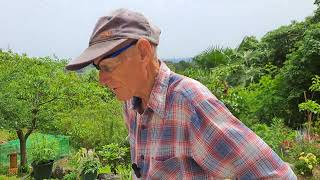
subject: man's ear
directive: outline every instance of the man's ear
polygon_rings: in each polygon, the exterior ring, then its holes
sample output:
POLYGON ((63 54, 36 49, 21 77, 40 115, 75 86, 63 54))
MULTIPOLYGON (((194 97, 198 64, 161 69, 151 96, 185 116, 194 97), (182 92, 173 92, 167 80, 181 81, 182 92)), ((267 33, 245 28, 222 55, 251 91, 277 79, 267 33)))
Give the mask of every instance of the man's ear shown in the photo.
POLYGON ((152 48, 150 42, 146 39, 144 38, 140 38, 137 43, 136 45, 138 49, 140 56, 141 60, 143 61, 151 59, 152 55, 152 48))

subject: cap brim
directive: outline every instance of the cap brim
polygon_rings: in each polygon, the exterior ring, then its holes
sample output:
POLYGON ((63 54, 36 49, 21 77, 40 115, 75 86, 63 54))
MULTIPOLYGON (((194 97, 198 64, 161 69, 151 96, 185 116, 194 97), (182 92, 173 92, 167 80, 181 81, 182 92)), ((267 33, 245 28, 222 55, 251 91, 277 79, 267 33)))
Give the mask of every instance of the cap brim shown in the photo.
POLYGON ((126 44, 128 43, 126 42, 130 42, 130 39, 118 39, 116 40, 112 40, 95 44, 91 46, 84 50, 84 52, 78 57, 69 62, 69 64, 64 67, 68 70, 77 70, 89 65, 90 64, 97 58, 101 57, 102 55, 106 55, 126 44))

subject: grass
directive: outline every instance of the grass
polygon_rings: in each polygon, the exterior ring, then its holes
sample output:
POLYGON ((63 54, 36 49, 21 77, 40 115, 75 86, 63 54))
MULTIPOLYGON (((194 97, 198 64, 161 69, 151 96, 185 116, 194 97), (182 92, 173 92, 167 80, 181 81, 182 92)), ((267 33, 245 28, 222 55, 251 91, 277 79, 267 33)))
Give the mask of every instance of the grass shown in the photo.
POLYGON ((0 175, 0 180, 19 180, 21 179, 15 176, 8 176, 0 175))

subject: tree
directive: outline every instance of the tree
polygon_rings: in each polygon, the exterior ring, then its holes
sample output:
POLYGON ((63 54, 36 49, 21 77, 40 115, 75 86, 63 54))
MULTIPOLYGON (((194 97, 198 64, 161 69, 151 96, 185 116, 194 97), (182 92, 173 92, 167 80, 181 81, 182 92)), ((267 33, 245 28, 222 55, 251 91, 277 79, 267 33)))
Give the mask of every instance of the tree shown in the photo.
POLYGON ((193 60, 197 66, 203 69, 208 70, 211 68, 212 68, 216 67, 220 65, 224 65, 228 64, 231 60, 231 59, 225 52, 223 48, 215 47, 213 48, 209 48, 197 56, 193 58, 193 60))
POLYGON ((67 113, 58 113, 55 123, 56 122, 55 126, 59 129, 59 133, 67 135, 71 137, 71 142, 74 147, 84 147, 88 149, 92 149, 96 147, 100 147, 107 144, 119 142, 124 141, 128 133, 123 120, 121 103, 113 98, 106 98, 104 101, 101 97, 109 92, 105 92, 105 88, 95 85, 87 88, 92 89, 92 93, 90 97, 81 108, 76 108, 71 110, 67 113), (99 92, 100 89, 101 95, 99 92))
MULTIPOLYGON (((303 116, 299 111, 298 104, 305 101, 304 92, 307 92, 306 96, 310 98, 312 93, 308 91, 308 87, 312 84, 311 78, 320 73, 320 31, 320 27, 319 23, 314 25, 310 26, 308 30, 304 33, 303 39, 297 43, 297 50, 290 54, 283 68, 281 68, 280 72, 276 77, 279 81, 278 91, 281 97, 286 97, 287 101, 287 114, 285 119, 294 120, 292 125, 296 126, 303 122, 303 116)), ((314 98, 319 98, 319 95, 315 94, 314 98)))
POLYGON ((242 41, 239 46, 237 50, 237 51, 241 52, 242 51, 253 51, 257 49, 258 47, 259 42, 256 38, 255 36, 246 36, 242 41))
POLYGON ((21 164, 22 172, 26 165, 27 161, 26 152, 26 143, 29 136, 37 129, 46 128, 53 120, 57 111, 63 111, 67 110, 74 105, 78 101, 72 101, 73 95, 75 95, 75 91, 81 84, 78 77, 73 73, 65 73, 64 70, 65 61, 54 61, 47 57, 43 58, 30 58, 25 55, 19 55, 10 51, 8 52, 4 52, 0 51, 0 116, 2 128, 15 130, 20 142, 21 164), (63 101, 65 102, 63 106, 59 105, 59 101, 63 101))
POLYGON ((303 38, 304 33, 306 30, 306 24, 302 22, 303 23, 294 23, 290 25, 286 26, 283 26, 275 30, 269 32, 261 39, 261 43, 259 49, 257 50, 262 51, 263 51, 267 52, 263 55, 265 56, 264 62, 259 62, 264 65, 270 62, 274 65, 281 67, 285 64, 282 64, 287 60, 286 56, 297 49, 296 44, 298 42, 303 38))
MULTIPOLYGON (((303 110, 306 111, 307 123, 308 124, 307 129, 308 134, 307 134, 309 142, 310 140, 310 131, 312 122, 312 118, 313 114, 320 114, 320 105, 315 101, 308 99, 305 92, 304 91, 305 102, 298 105, 299 106, 299 110, 303 110)), ((312 81, 312 86, 310 86, 309 90, 311 90, 313 92, 320 92, 320 77, 316 75, 313 79, 312 77, 313 83, 312 81)), ((313 95, 312 96, 313 98, 313 95)))

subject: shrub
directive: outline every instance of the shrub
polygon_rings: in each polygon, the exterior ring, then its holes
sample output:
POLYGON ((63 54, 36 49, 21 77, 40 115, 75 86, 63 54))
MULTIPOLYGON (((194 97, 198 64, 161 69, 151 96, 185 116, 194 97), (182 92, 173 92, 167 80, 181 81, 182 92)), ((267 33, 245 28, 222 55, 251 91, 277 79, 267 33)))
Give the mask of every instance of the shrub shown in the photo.
POLYGON ((102 147, 102 150, 98 151, 100 157, 101 156, 104 164, 107 164, 111 166, 111 171, 115 174, 117 174, 116 167, 119 165, 124 165, 126 161, 126 157, 129 151, 129 149, 128 147, 124 147, 118 146, 120 145, 116 143, 112 143, 102 147))
POLYGON ((112 172, 111 171, 111 167, 109 165, 105 165, 107 166, 101 167, 100 168, 99 167, 98 174, 103 174, 101 173, 106 174, 111 174, 112 172))
POLYGON ((320 151, 319 144, 315 143, 304 142, 300 142, 300 143, 294 145, 289 154, 290 158, 290 161, 295 162, 298 156, 299 157, 301 156, 299 155, 303 152, 306 152, 311 153, 318 157, 320 157, 320 151))
POLYGON ((284 156, 283 154, 283 150, 281 147, 282 144, 287 141, 293 141, 296 135, 296 132, 290 129, 285 127, 282 119, 276 118, 275 117, 272 121, 271 127, 270 127, 265 124, 257 124, 252 127, 253 131, 265 141, 276 153, 282 157, 284 156))
MULTIPOLYGON (((59 118, 56 123, 57 128, 59 129, 59 133, 70 136, 72 145, 77 148, 83 147, 88 149, 92 149, 96 147, 100 147, 106 144, 114 143, 120 141, 126 137, 128 133, 124 122, 122 118, 122 108, 121 103, 116 101, 115 99, 111 99, 106 102, 94 101, 87 104, 83 107, 75 109, 69 113, 61 114, 59 118)), ((96 97, 91 98, 98 98, 98 94, 96 97)))
POLYGON ((317 157, 312 153, 306 153, 302 152, 299 157, 298 160, 299 161, 295 164, 295 168, 296 168, 298 173, 302 175, 308 176, 312 175, 312 170, 313 170, 316 165, 317 167, 318 162, 317 157))
POLYGON ((78 168, 78 173, 79 175, 83 173, 85 174, 88 173, 93 173, 97 172, 100 166, 101 166, 98 155, 96 154, 94 150, 88 150, 84 148, 81 148, 75 156, 74 158, 76 159, 78 165, 77 170, 78 168))
POLYGON ((29 154, 32 160, 35 164, 39 164, 48 162, 50 160, 55 160, 57 157, 58 152, 59 148, 59 144, 57 140, 53 139, 48 140, 45 136, 41 135, 36 135, 35 139, 31 145, 31 147, 29 151, 29 154))
POLYGON ((4 166, 0 164, 0 174, 7 175, 8 173, 8 171, 9 167, 5 166, 4 166))
POLYGON ((1 128, 1 125, 0 127, 0 143, 3 142, 9 141, 17 139, 16 133, 13 131, 9 131, 1 128))
POLYGON ((63 177, 63 180, 77 180, 77 173, 76 172, 72 172, 63 177))
POLYGON ((132 169, 130 165, 120 165, 116 168, 118 173, 119 173, 121 180, 131 180, 132 178, 132 171, 131 171, 132 169))

